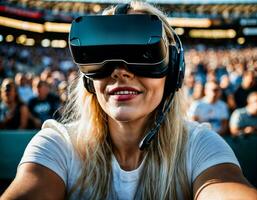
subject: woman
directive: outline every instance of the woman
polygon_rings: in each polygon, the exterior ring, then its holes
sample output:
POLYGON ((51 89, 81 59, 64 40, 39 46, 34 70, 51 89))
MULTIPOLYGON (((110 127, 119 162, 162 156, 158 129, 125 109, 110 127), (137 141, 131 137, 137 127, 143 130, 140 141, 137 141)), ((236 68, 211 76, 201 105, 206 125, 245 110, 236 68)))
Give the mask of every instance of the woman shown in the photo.
MULTIPOLYGON (((143 13, 153 14, 159 17, 150 16, 158 27, 159 20, 163 21, 160 32, 166 43, 160 43, 159 37, 154 39, 159 45, 158 50, 168 51, 166 44, 173 44, 178 41, 159 10, 145 3, 139 2, 133 2, 128 5, 123 5, 106 10, 103 15, 123 14, 117 17, 89 17, 77 19, 72 26, 70 37, 70 44, 74 60, 79 64, 80 69, 83 73, 78 80, 75 88, 69 96, 70 100, 66 113, 68 117, 61 124, 51 120, 44 123, 43 128, 30 143, 20 164, 16 178, 1 199, 62 199, 66 198, 73 199, 217 199, 230 199, 234 197, 244 199, 256 199, 256 192, 249 185, 245 179, 231 150, 217 134, 201 125, 185 122, 181 102, 181 91, 174 93, 180 86, 183 75, 183 60, 180 60, 183 52, 181 45, 172 50, 180 49, 173 58, 171 51, 168 66, 176 66, 176 70, 168 69, 176 74, 177 81, 169 80, 171 74, 167 75, 167 65, 161 65, 167 61, 162 59, 161 64, 151 63, 151 52, 143 58, 138 59, 136 66, 131 63, 136 55, 134 51, 127 50, 132 46, 115 45, 103 46, 96 51, 99 57, 107 57, 107 65, 96 64, 92 61, 88 64, 93 52, 85 53, 85 49, 75 50, 84 42, 94 42, 99 45, 89 45, 88 48, 98 48, 101 42, 106 44, 103 38, 96 40, 80 40, 80 36, 72 36, 82 30, 89 31, 93 30, 98 32, 91 37, 97 37, 103 33, 99 32, 99 28, 105 28, 102 22, 96 29, 83 29, 88 26, 94 26, 98 19, 110 24, 103 34, 107 34, 117 26, 129 25, 133 28, 148 18, 143 13), (128 51, 134 57, 127 57, 118 49, 122 46, 124 51, 128 51), (106 54, 101 54, 102 48, 112 48, 113 51, 105 51, 106 54), (123 55, 125 60, 119 59, 115 59, 117 55, 123 55), (167 81, 176 87, 165 86, 167 81), (128 17, 124 14, 136 14, 137 16, 128 17), (74 27, 81 23, 80 30, 74 27), (143 65, 145 60, 149 61, 148 65, 143 65), (86 23, 89 21, 96 20, 95 23, 86 23), (161 68, 165 69, 165 73, 160 72, 161 68), (139 19, 130 22, 131 18, 139 19), (111 26, 114 21, 116 26, 111 26)), ((123 27, 113 38, 109 33, 108 44, 127 42, 119 39, 121 35, 136 42, 131 36, 127 27, 123 27)), ((149 24, 145 23, 143 29, 139 26, 134 32, 144 34, 149 24)), ((82 32, 81 37, 91 36, 82 32)), ((139 44, 136 51, 141 51, 139 44)))
POLYGON ((22 103, 19 97, 16 86, 13 79, 7 78, 3 80, 1 87, 1 92, 0 113, 0 128, 3 129, 25 129, 29 127, 29 111, 27 107, 24 103, 22 103))

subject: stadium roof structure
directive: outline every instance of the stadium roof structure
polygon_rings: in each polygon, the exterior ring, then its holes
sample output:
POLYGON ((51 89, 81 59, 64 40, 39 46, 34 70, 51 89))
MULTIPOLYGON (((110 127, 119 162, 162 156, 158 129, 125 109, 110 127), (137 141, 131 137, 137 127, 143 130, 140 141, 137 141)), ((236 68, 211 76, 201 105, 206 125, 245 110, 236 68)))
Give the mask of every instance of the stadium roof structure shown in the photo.
MULTIPOLYGON (((72 18, 82 15, 99 13, 108 6, 122 2, 126 2, 128 0, 70 0, 66 1, 62 0, 14 0, 8 0, 2 1, 0 0, 0 13, 22 14, 35 12, 30 16, 35 19, 36 17, 47 18, 47 20, 59 21, 70 22, 72 18)), ((158 4, 166 14, 172 17, 212 18, 225 18, 229 19, 242 18, 257 18, 257 0, 145 0, 148 2, 158 4)))
MULTIPOLYGON (((250 38, 249 42, 257 41, 257 0, 144 0, 147 2, 152 3, 158 6, 167 14, 169 23, 183 39, 202 38, 213 39, 222 38, 227 39, 250 38)), ((71 21, 79 16, 89 14, 98 14, 105 8, 115 4, 129 1, 123 0, 48 0, 0 0, 0 43, 11 33, 15 39, 25 35, 28 37, 35 38, 37 42, 45 39, 46 37, 54 39, 63 39, 67 40, 67 35, 69 31, 71 21)))
MULTIPOLYGON (((157 4, 238 4, 253 3, 257 3, 257 0, 145 0, 145 2, 147 2, 157 4)), ((132 1, 130 0, 68 0, 68 1, 73 2, 79 2, 96 3, 124 3, 132 1)), ((56 0, 44 0, 47 2, 54 1, 56 2, 56 0)), ((57 0, 57 1, 62 2, 67 2, 67 1, 61 0, 57 0)))

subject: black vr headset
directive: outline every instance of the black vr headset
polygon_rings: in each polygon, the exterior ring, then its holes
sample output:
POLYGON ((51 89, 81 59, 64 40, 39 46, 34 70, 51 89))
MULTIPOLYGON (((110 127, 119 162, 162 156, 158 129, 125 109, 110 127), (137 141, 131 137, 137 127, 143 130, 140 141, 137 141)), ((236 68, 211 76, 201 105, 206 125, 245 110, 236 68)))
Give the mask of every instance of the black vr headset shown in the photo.
POLYGON ((154 15, 144 15, 133 14, 129 15, 112 15, 108 16, 98 15, 84 16, 76 19, 72 24, 70 35, 70 46, 74 60, 78 65, 80 69, 88 78, 97 79, 103 78, 109 76, 112 72, 114 67, 122 63, 126 64, 127 68, 132 72, 140 76, 156 78, 162 77, 167 74, 168 66, 168 57, 167 46, 163 37, 163 30, 161 21, 154 15))
MULTIPOLYGON (((184 59, 183 50, 179 38, 174 34, 177 46, 168 45, 165 39, 164 29, 161 21, 156 15, 139 14, 122 15, 90 15, 77 18, 72 23, 69 38, 69 42, 70 48, 74 61, 79 67, 82 73, 89 79, 99 79, 107 77, 112 73, 115 68, 124 63, 128 70, 138 76, 154 78, 160 78, 169 74, 173 77, 170 79, 171 83, 170 87, 176 90, 181 86, 184 73, 184 59)), ((92 92, 89 87, 89 92, 92 92)))
POLYGON ((153 131, 148 133, 140 147, 142 149, 149 145, 159 128, 164 118, 165 113, 169 110, 174 93, 181 87, 183 81, 185 69, 184 58, 184 53, 181 42, 178 36, 173 32, 176 45, 169 45, 164 31, 163 23, 156 15, 144 14, 126 14, 129 8, 129 4, 119 4, 115 10, 115 15, 90 15, 79 17, 72 22, 69 38, 70 51, 76 64, 84 75, 83 79, 85 88, 90 92, 95 93, 92 80, 104 78, 110 76, 114 69, 124 64, 128 70, 138 76, 153 78, 159 78, 167 76, 166 80, 164 98, 169 97, 169 102, 167 108, 162 109, 160 116, 156 122, 157 124, 153 131))

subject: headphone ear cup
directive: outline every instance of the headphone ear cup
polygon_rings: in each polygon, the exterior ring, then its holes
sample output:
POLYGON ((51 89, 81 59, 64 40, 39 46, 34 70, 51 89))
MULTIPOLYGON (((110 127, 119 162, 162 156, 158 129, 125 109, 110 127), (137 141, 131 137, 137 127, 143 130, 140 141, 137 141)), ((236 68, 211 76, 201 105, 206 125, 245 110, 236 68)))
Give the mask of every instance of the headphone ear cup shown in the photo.
POLYGON ((127 14, 127 13, 130 8, 130 4, 126 3, 121 3, 117 5, 116 5, 114 13, 115 15, 120 14, 127 14))
POLYGON ((169 96, 172 93, 176 91, 180 88, 181 88, 183 82, 185 70, 184 55, 183 49, 181 48, 179 53, 178 51, 176 47, 177 46, 170 45, 169 48, 169 67, 168 74, 166 79, 165 90, 165 96, 169 96))
POLYGON ((176 85, 177 90, 182 87, 183 82, 185 74, 185 63, 184 56, 184 52, 183 48, 180 49, 178 64, 178 72, 177 87, 176 85))
POLYGON ((88 78, 85 76, 83 76, 83 82, 84 86, 88 92, 93 93, 91 94, 95 94, 95 89, 94 88, 93 81, 88 78))

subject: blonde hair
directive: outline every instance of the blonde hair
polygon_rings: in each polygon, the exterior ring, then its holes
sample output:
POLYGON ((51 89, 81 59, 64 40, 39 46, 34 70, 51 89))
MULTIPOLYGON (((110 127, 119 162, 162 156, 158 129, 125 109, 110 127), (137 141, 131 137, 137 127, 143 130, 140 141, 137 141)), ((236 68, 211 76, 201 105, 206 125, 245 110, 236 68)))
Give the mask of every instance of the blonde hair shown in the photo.
MULTIPOLYGON (((101 108, 94 94, 87 92, 83 85, 81 74, 71 87, 71 92, 69 96, 68 104, 62 120, 63 123, 76 123, 76 131, 70 131, 74 134, 71 136, 75 148, 82 161, 83 170, 78 181, 68 193, 73 194, 75 190, 80 190, 79 195, 83 195, 84 190, 90 190, 90 199, 104 199, 111 195, 115 200, 115 194, 112 183, 112 170, 111 161, 112 149, 108 131, 107 121, 107 117, 101 108)), ((177 199, 177 190, 180 185, 185 200, 191 198, 191 190, 186 171, 186 155, 187 133, 184 121, 185 111, 183 111, 182 99, 182 92, 178 91, 175 95, 169 112, 166 117, 165 121, 162 125, 157 137, 152 143, 147 151, 144 167, 144 175, 141 175, 140 179, 134 199, 147 199, 151 200, 158 199, 177 199)), ((174 40, 172 31, 162 12, 156 8, 146 3, 133 1, 130 4, 131 9, 135 11, 157 15, 163 21, 166 34, 169 39, 169 43, 173 44, 174 40)), ((103 15, 110 15, 114 13, 114 7, 104 11, 103 15)))

